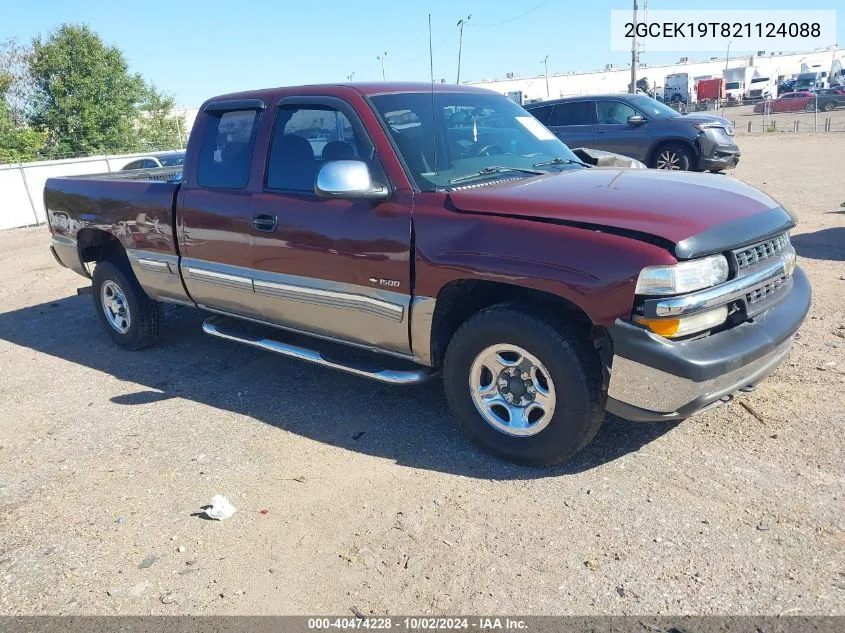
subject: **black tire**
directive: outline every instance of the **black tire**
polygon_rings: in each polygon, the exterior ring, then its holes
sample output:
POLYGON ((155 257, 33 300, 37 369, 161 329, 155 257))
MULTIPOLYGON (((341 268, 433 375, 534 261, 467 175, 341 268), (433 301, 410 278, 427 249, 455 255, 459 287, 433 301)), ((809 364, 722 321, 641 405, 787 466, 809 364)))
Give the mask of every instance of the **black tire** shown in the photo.
POLYGON ((515 462, 535 466, 546 466, 562 462, 579 451, 593 439, 603 421, 606 396, 602 389, 602 372, 598 354, 585 336, 578 335, 564 320, 540 314, 530 314, 513 304, 499 304, 476 313, 460 327, 449 343, 444 360, 444 382, 446 394, 452 413, 470 438, 487 451, 515 462), (476 407, 471 394, 471 369, 476 358, 489 347, 500 344, 518 346, 536 357, 547 370, 555 391, 556 406, 547 426, 533 435, 518 437, 499 430, 486 420, 476 407))
POLYGON ((694 167, 695 161, 691 151, 688 146, 682 143, 665 143, 657 148, 653 155, 650 166, 655 169, 659 169, 670 170, 669 166, 661 166, 664 165, 677 165, 676 167, 672 167, 671 170, 690 171, 694 167))
MULTIPOLYGON (((116 344, 128 350, 138 350, 150 346, 158 340, 163 319, 162 305, 148 296, 141 287, 128 265, 126 262, 99 261, 96 266, 93 276, 93 304, 98 319, 106 332, 116 344), (104 287, 108 284, 115 284, 121 293, 129 316, 126 331, 122 332, 110 323, 104 298, 104 287)), ((117 314, 112 309, 111 314, 117 314)), ((109 285, 110 290, 114 287, 109 285)))
POLYGON ((813 102, 808 102, 805 107, 805 111, 810 113, 815 112, 816 112, 816 104, 813 102))

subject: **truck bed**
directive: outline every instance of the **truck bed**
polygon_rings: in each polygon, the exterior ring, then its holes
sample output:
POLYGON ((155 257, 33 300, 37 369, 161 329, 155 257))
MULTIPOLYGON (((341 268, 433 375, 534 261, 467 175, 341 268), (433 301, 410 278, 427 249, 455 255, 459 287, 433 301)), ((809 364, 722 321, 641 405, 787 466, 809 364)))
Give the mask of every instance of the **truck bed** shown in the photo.
POLYGON ((139 249, 168 254, 177 254, 172 230, 174 202, 180 185, 182 169, 178 167, 130 171, 56 178, 49 178, 45 184, 44 201, 48 222, 54 235, 84 241, 83 231, 90 229, 105 231, 118 239, 125 249, 139 249))

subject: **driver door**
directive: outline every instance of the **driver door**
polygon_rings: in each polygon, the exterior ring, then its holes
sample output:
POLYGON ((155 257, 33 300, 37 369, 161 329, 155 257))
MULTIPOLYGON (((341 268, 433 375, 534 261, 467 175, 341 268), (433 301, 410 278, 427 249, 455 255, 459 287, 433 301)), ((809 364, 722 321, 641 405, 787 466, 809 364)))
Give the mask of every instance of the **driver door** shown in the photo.
POLYGON ((629 124, 627 120, 629 116, 643 114, 628 104, 618 100, 598 100, 596 103, 595 148, 628 156, 642 161, 646 161, 648 122, 635 125, 629 124))
POLYGON ((400 354, 410 354, 409 338, 411 201, 411 191, 396 191, 385 201, 317 197, 314 190, 315 176, 322 165, 332 160, 361 160, 367 163, 374 180, 389 186, 373 146, 353 108, 335 97, 286 97, 273 114, 275 121, 270 143, 263 190, 254 195, 249 209, 253 219, 250 231, 252 243, 251 258, 256 305, 264 320, 308 333, 400 354))

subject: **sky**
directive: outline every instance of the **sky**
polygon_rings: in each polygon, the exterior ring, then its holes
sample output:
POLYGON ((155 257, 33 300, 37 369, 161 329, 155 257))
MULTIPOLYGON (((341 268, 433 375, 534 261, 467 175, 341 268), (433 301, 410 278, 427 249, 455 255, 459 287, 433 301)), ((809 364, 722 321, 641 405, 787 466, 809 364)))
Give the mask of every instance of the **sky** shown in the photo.
MULTIPOLYGON (((456 21, 470 17, 464 30, 461 70, 461 81, 500 78, 510 71, 528 77, 544 73, 543 59, 548 55, 549 73, 598 70, 611 62, 621 67, 630 62, 630 53, 610 52, 610 10, 631 10, 633 0, 486 0, 275 0, 191 0, 120 2, 113 0, 0 0, 0 42, 11 36, 23 41, 48 34, 64 22, 89 24, 106 42, 122 48, 132 71, 139 72, 160 89, 173 94, 178 105, 195 107, 212 95, 241 90, 312 83, 345 82, 353 72, 353 81, 381 80, 380 56, 384 57, 387 80, 429 80, 428 17, 431 13, 435 79, 456 82, 459 39, 456 21)), ((711 0, 680 3, 674 0, 649 0, 649 9, 836 9, 845 6, 840 0, 815 1, 777 0, 711 0)), ((675 62, 684 52, 650 53, 646 48, 640 59, 650 65, 675 62)), ((837 18, 837 40, 845 48, 845 11, 837 18)), ((709 53, 689 53, 690 58, 708 59, 709 53)))

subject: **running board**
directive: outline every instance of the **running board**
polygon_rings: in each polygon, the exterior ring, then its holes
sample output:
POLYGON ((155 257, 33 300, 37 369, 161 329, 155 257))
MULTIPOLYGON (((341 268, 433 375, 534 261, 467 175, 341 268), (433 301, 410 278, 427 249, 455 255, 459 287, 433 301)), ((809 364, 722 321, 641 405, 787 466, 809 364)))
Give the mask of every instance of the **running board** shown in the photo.
POLYGON ((435 373, 432 369, 420 366, 410 370, 396 370, 372 367, 368 367, 366 363, 343 363, 327 358, 323 352, 283 342, 252 332, 238 331, 236 326, 226 327, 237 321, 215 316, 205 320, 202 327, 205 333, 215 337, 236 342, 297 359, 386 383, 398 385, 408 385, 422 383, 432 377, 435 373))

